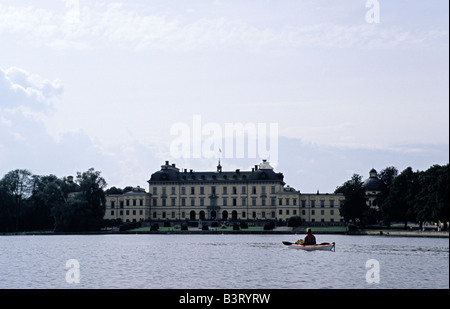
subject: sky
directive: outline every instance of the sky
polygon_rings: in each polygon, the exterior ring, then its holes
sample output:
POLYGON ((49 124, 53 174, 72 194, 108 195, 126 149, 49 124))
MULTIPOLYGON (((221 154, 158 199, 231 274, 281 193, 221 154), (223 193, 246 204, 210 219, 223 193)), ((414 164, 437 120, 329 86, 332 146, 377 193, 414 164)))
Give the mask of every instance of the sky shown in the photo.
POLYGON ((201 0, 129 1, 39 0, 0 1, 0 177, 14 169, 27 169, 38 175, 54 174, 61 177, 85 171, 92 167, 101 172, 110 187, 140 186, 148 188, 147 180, 167 160, 181 168, 200 170, 215 170, 219 156, 224 170, 248 170, 266 158, 278 172, 282 172, 286 183, 302 192, 332 192, 355 174, 367 178, 371 169, 381 170, 391 165, 401 171, 410 166, 415 170, 425 170, 434 164, 448 164, 449 158, 449 2, 442 0, 421 1, 353 0, 340 1, 278 0, 201 0), (264 141, 270 155, 248 142, 253 138, 247 133, 244 156, 237 155, 238 136, 229 137, 237 150, 225 156, 227 124, 256 128, 258 147, 264 141), (183 140, 184 152, 175 153, 172 146, 183 140), (198 157, 196 145, 203 147, 198 157), (270 131, 270 124, 276 125, 276 131, 270 131))

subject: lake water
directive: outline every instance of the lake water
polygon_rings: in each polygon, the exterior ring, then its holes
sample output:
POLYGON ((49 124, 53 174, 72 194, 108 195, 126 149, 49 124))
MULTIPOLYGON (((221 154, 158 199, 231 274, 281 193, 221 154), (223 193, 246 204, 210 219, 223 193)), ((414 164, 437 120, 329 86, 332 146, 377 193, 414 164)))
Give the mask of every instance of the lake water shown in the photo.
POLYGON ((316 235, 318 242, 336 242, 336 252, 320 251, 308 252, 289 248, 281 244, 283 240, 293 242, 302 236, 290 235, 142 235, 133 235, 0 236, 0 288, 149 288, 204 289, 255 289, 356 288, 360 289, 385 288, 449 288, 449 238, 412 238, 371 236, 316 235), (75 259, 79 263, 66 265, 67 261, 75 259), (369 260, 376 262, 366 265, 369 260))

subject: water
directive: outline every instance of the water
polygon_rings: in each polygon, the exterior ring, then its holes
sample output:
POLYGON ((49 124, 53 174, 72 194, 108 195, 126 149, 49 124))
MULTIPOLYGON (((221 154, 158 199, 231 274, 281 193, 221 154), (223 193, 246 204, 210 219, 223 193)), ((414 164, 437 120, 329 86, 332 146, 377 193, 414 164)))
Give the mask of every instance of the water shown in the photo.
MULTIPOLYGON (((445 238, 412 238, 369 236, 317 235, 318 242, 336 242, 336 252, 321 251, 307 252, 289 248, 281 244, 283 240, 294 241, 302 236, 288 235, 74 235, 56 236, 0 236, 0 288, 121 288, 234 289, 265 289, 344 288, 402 288, 449 288, 449 240, 445 238), (66 274, 75 268, 65 267, 68 259, 76 259, 79 263, 79 283, 67 283, 66 274), (366 274, 377 270, 373 266, 365 267, 368 259, 375 259, 379 264, 379 283, 367 283, 366 274)), ((369 281, 374 281, 375 275, 369 277, 369 281)))

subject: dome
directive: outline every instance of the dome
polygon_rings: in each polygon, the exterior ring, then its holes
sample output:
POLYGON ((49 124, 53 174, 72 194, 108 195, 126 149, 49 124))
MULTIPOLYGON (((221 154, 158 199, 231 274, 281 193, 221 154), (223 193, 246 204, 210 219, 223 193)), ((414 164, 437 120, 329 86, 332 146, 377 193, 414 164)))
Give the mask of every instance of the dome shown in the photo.
POLYGON ((370 176, 370 177, 363 182, 363 186, 366 191, 382 191, 384 186, 384 184, 378 177, 377 173, 375 169, 373 169, 369 172, 370 176))

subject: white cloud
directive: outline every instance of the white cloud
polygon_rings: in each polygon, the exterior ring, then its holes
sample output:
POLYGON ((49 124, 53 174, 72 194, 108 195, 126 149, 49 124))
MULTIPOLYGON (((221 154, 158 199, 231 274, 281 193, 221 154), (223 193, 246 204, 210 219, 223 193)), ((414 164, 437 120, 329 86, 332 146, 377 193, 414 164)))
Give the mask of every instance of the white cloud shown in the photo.
POLYGON ((117 46, 138 50, 189 51, 215 51, 231 48, 252 51, 306 47, 371 48, 390 48, 405 44, 425 44, 449 35, 447 29, 425 29, 413 32, 394 25, 358 23, 349 24, 323 23, 310 24, 288 23, 276 28, 269 25, 260 25, 249 19, 230 16, 199 16, 195 19, 177 12, 142 10, 143 7, 113 2, 80 3, 78 7, 71 7, 65 12, 28 6, 24 8, 0 5, 0 32, 26 36, 23 44, 43 45, 61 49, 72 48, 81 49, 108 46, 117 46))
POLYGON ((58 80, 51 81, 43 78, 38 75, 30 73, 22 69, 16 67, 12 67, 5 70, 0 68, 0 108, 4 107, 15 108, 21 106, 25 106, 34 109, 40 109, 45 108, 51 105, 51 98, 55 96, 60 95, 63 91, 63 87, 58 80))

